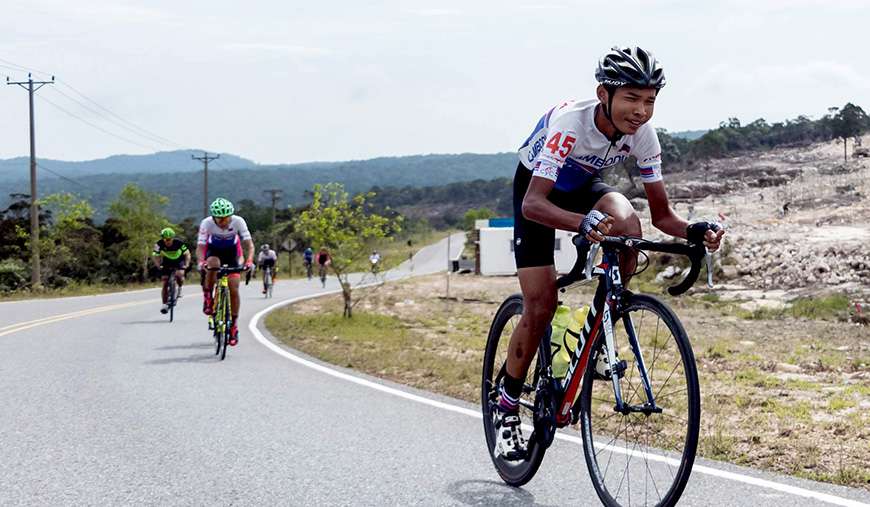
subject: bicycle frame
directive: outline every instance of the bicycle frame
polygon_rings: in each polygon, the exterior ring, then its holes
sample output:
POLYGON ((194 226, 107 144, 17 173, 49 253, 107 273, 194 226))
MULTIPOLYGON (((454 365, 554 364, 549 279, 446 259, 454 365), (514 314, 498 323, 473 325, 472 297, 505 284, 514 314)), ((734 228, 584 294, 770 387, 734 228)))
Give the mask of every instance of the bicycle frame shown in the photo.
POLYGON ((219 276, 216 293, 213 299, 213 310, 215 330, 217 332, 223 332, 223 328, 226 323, 226 315, 222 315, 225 308, 224 301, 223 302, 224 297, 229 297, 229 291, 228 276, 219 276))
MULTIPOLYGON (((636 358, 641 380, 648 401, 641 409, 626 404, 623 399, 619 382, 620 376, 619 365, 616 357, 612 317, 613 313, 618 311, 624 289, 619 268, 618 252, 613 249, 604 247, 602 263, 592 268, 591 275, 599 277, 599 285, 578 342, 579 354, 576 349, 571 352, 571 360, 564 380, 559 383, 558 404, 556 415, 557 426, 563 427, 573 422, 578 412, 575 401, 592 354, 595 339, 603 325, 607 355, 607 362, 616 401, 614 410, 624 414, 633 411, 652 413, 661 411, 656 405, 637 337, 630 316, 623 317, 629 343, 636 358)), ((541 343, 540 350, 541 357, 549 357, 550 333, 541 343)), ((547 361, 547 375, 552 377, 551 366, 547 361)))

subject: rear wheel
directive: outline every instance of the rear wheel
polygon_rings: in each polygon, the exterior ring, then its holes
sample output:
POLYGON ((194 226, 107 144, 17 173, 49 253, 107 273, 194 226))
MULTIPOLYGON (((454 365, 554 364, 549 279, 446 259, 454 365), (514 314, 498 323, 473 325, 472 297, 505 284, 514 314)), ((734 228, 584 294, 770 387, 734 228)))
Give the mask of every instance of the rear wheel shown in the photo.
POLYGON ((682 494, 691 472, 697 447, 700 416, 700 395, 694 356, 686 333, 676 316, 666 305, 654 297, 643 295, 633 295, 624 302, 622 314, 613 316, 614 340, 619 360, 625 361, 627 367, 619 381, 623 401, 635 410, 617 411, 612 380, 594 380, 597 355, 605 341, 603 332, 599 333, 584 377, 580 400, 580 419, 585 457, 592 482, 603 504, 609 506, 647 505, 674 506, 682 494), (643 411, 649 400, 641 378, 640 362, 645 366, 656 407, 662 412, 643 411), (635 353, 628 338, 633 335, 638 341, 640 356, 635 353))
MULTIPOLYGON (((504 376, 508 347, 513 331, 518 325, 523 308, 523 296, 515 295, 505 300, 497 312, 491 325, 486 346, 483 366, 481 396, 484 429, 488 451, 496 470, 504 482, 512 486, 521 486, 533 478, 538 469, 545 454, 546 446, 537 443, 534 435, 529 436, 529 430, 524 430, 529 439, 526 459, 515 461, 508 461, 494 454, 495 440, 496 436, 493 420, 493 406, 497 403, 499 387, 504 376)), ((521 397, 520 417, 526 429, 534 423, 534 412, 527 407, 534 406, 536 387, 540 362, 536 353, 536 359, 528 373, 521 397)))

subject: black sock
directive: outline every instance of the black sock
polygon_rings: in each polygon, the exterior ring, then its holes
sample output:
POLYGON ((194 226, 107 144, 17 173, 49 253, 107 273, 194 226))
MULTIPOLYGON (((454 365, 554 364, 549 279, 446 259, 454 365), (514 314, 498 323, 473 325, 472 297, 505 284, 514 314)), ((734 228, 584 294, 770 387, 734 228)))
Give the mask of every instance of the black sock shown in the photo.
POLYGON ((506 373, 503 379, 501 389, 500 405, 506 409, 515 410, 518 404, 519 399, 522 393, 522 389, 524 384, 524 380, 514 378, 510 375, 506 373))

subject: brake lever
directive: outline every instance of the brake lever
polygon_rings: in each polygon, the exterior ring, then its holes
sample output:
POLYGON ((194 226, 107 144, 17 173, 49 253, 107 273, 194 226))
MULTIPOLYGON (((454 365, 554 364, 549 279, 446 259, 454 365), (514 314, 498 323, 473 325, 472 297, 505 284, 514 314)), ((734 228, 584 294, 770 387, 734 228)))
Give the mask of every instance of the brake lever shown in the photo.
POLYGON ((712 289, 714 287, 713 280, 713 265, 712 252, 705 248, 705 256, 707 271, 707 286, 712 289))
POLYGON ((588 256, 587 255, 586 265, 584 269, 584 278, 588 280, 592 278, 592 269, 597 253, 600 248, 600 243, 593 243, 590 248, 588 256))

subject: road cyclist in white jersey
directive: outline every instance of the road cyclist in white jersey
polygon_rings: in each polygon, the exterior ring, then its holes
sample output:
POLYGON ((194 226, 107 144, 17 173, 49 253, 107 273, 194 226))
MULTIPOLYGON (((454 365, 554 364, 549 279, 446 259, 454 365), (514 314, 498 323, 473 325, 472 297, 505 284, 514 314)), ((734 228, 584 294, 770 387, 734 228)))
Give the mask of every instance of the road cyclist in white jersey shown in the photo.
MULTIPOLYGON (((614 48, 600 59, 595 75, 598 82, 595 99, 586 101, 564 101, 549 110, 543 115, 519 150, 519 161, 513 185, 515 223, 514 234, 514 251, 524 303, 522 316, 511 337, 504 380, 499 387, 499 402, 492 415, 497 437, 493 453, 506 460, 518 460, 524 457, 527 444, 522 434, 518 405, 526 376, 540 339, 546 332, 557 306, 556 274, 554 264, 555 229, 576 231, 592 242, 601 241, 605 235, 642 236, 641 223, 628 199, 606 184, 601 177, 602 171, 631 157, 636 158, 651 212, 652 225, 666 234, 704 244, 710 252, 718 249, 723 231, 717 224, 705 222, 690 223, 675 214, 669 204, 661 172, 661 150, 655 130, 650 123, 658 93, 665 83, 662 67, 652 54, 638 47, 614 48)), ((636 255, 626 255, 619 260, 625 284, 636 268, 636 255)))
POLYGON ((265 283, 265 269, 263 268, 269 267, 271 270, 272 283, 274 283, 276 276, 277 253, 272 249, 270 248, 269 244, 262 244, 258 256, 256 266, 263 271, 264 285, 262 293, 266 295, 267 289, 265 283))
MULTIPOLYGON (((217 198, 210 205, 210 216, 203 219, 200 225, 197 246, 200 271, 205 272, 203 287, 203 311, 207 316, 212 314, 213 292, 216 279, 216 272, 211 270, 225 265, 232 268, 240 266, 244 247, 244 267, 249 270, 253 267, 254 244, 246 223, 242 217, 234 215, 234 207, 228 199, 217 198)), ((231 323, 229 345, 234 346, 238 343, 238 331, 237 324, 240 307, 239 288, 239 273, 228 274, 231 305, 231 323)))

